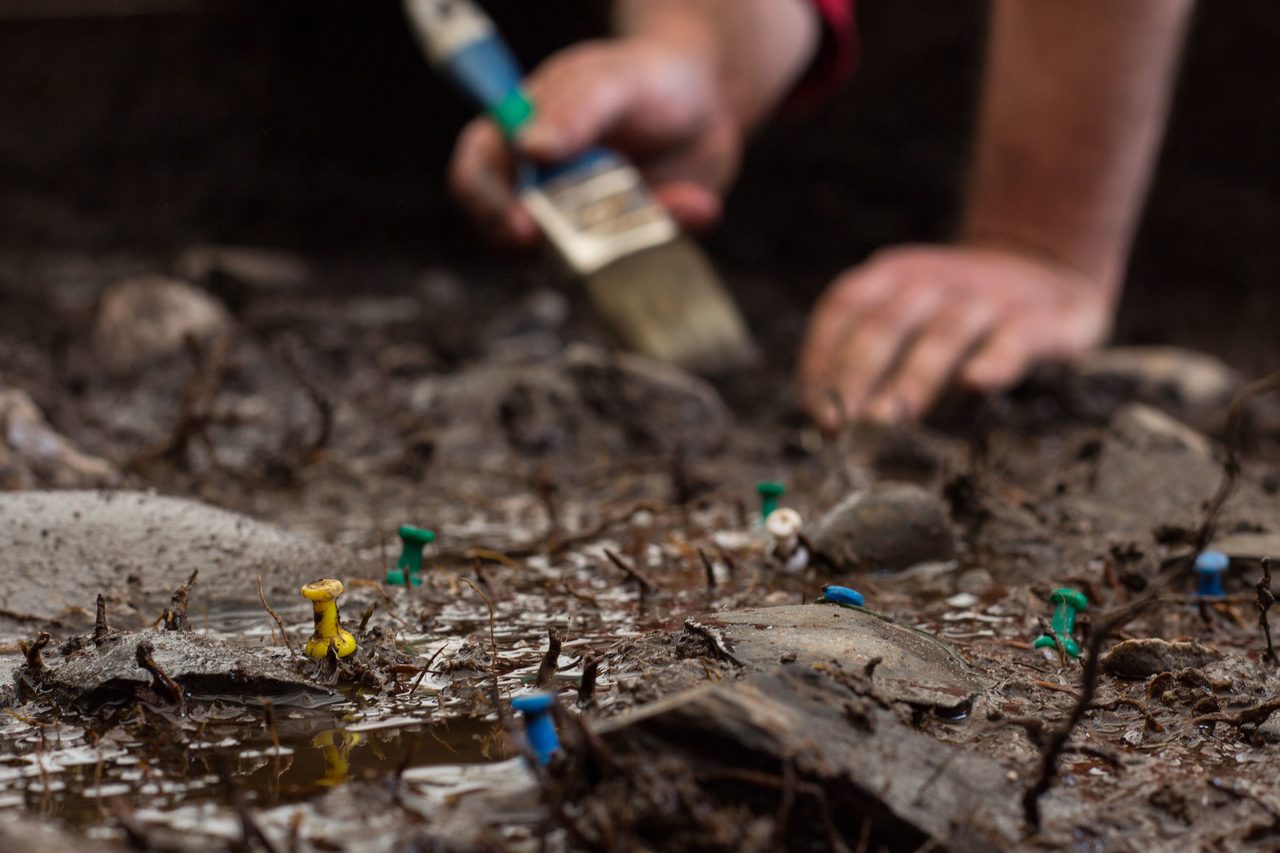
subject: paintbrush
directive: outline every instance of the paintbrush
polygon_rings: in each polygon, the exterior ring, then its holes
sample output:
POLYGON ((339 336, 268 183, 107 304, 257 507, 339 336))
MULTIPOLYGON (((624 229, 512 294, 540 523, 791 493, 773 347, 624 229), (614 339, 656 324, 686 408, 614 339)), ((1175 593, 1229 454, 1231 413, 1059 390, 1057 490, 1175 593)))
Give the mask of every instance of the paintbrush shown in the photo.
MULTIPOLYGON (((619 153, 595 147, 566 162, 547 166, 523 161, 518 168, 516 192, 571 273, 584 280, 591 304, 623 346, 698 372, 713 373, 753 363, 757 353, 742 317, 708 261, 649 192, 639 171, 619 153)), ((510 140, 533 119, 534 108, 522 89, 520 68, 489 18, 471 0, 404 0, 407 14, 430 62, 480 103, 510 140)))

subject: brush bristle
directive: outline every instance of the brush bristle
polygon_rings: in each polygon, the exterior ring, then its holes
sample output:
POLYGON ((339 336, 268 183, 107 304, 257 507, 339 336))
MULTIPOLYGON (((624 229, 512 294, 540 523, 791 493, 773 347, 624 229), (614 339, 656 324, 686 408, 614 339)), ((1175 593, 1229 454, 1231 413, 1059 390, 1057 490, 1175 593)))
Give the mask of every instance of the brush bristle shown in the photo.
POLYGON ((591 302, 622 344, 645 355, 677 364, 696 373, 713 374, 747 366, 755 362, 759 355, 740 313, 705 257, 687 238, 682 237, 662 245, 624 256, 588 277, 586 283, 591 302))

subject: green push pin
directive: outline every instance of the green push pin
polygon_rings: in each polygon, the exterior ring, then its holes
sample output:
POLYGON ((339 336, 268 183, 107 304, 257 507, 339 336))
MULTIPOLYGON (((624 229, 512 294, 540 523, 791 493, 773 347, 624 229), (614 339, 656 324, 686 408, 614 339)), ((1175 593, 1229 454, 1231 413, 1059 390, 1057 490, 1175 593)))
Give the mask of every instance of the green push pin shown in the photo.
POLYGON ((779 499, 786 491, 785 486, 781 483, 769 481, 761 481, 756 485, 756 490, 761 499, 761 520, 767 519, 778 507, 779 499))
POLYGON ((1033 643, 1033 648, 1057 648, 1059 644, 1071 658, 1080 657, 1081 647, 1072 637, 1078 612, 1087 610, 1088 604, 1086 596, 1078 591, 1068 588, 1058 588, 1051 594, 1049 601, 1056 606, 1051 622, 1053 634, 1057 637, 1046 634, 1041 635, 1033 643))
POLYGON ((432 531, 403 524, 399 529, 399 535, 402 542, 403 549, 395 568, 387 572, 385 580, 387 584, 399 586, 420 586, 422 581, 419 575, 422 563, 423 547, 435 541, 437 535, 432 531))

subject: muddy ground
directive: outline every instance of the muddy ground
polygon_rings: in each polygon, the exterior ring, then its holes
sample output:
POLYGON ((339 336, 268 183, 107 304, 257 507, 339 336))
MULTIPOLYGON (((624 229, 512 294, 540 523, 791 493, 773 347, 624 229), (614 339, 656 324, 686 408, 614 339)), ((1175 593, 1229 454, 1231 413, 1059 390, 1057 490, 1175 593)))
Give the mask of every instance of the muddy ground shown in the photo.
MULTIPOLYGON (((1122 343, 1171 342, 1218 354, 1232 366, 1185 352, 1117 351, 1082 365, 1049 367, 1001 399, 951 399, 928 427, 819 436, 792 408, 788 366, 811 293, 841 264, 883 242, 942 236, 953 215, 981 25, 979 4, 864 4, 866 53, 861 81, 830 110, 765 135, 714 249, 770 353, 762 370, 712 383, 611 354, 576 293, 469 240, 439 190, 438 168, 462 109, 425 80, 389 6, 352 26, 335 4, 282 4, 269 14, 227 1, 210 16, 0 24, 5 74, 7 112, 0 259, 0 666, 0 841, 6 849, 381 849, 551 847, 638 849, 1271 849, 1280 835, 1278 673, 1257 620, 1258 558, 1280 551, 1280 406, 1264 395, 1242 409, 1241 477, 1207 528, 1226 462, 1224 423, 1231 396, 1275 362, 1272 233, 1280 208, 1266 170, 1269 113, 1222 95, 1270 72, 1271 12, 1201 10, 1171 137, 1119 326, 1122 343), (802 570, 787 570, 758 523, 757 481, 778 480, 816 538, 821 517, 851 495, 911 494, 909 508, 889 501, 802 570), (1186 644, 1114 659, 1091 680, 1080 663, 1034 647, 1060 585, 1088 594, 1080 641, 1129 605, 1146 602, 1100 644, 1155 637, 1186 644), (342 614, 362 645, 356 664, 329 672, 292 653, 259 599, 258 579, 296 647, 312 630, 300 585, 323 575, 347 581, 342 614), (560 695, 566 756, 545 773, 530 771, 508 702, 542 673, 560 695), (1233 556, 1224 599, 1199 601, 1187 560, 1203 531, 1233 556), (386 586, 404 522, 436 530, 418 589, 386 586), (1097 689, 1059 756, 1035 826, 1023 804, 1048 747, 1092 684, 1097 689), (810 605, 828 582, 855 587, 893 627, 857 610, 831 639, 832 605, 810 605), (195 568, 183 641, 146 634, 195 568), (175 695, 129 659, 149 636, 155 660, 181 681, 175 695), (563 640, 554 670, 543 666, 551 629, 563 640), (834 175, 859 188, 856 203, 831 190, 834 175), (43 631, 42 670, 23 655, 43 631), (775 210, 783 189, 796 213, 781 224, 775 210), (331 61, 353 45, 368 65, 331 61), (93 635, 99 594, 107 627, 93 635)), ((538 53, 564 34, 532 25, 516 3, 495 9, 538 53)), ((590 32, 591 14, 563 25, 590 32)))

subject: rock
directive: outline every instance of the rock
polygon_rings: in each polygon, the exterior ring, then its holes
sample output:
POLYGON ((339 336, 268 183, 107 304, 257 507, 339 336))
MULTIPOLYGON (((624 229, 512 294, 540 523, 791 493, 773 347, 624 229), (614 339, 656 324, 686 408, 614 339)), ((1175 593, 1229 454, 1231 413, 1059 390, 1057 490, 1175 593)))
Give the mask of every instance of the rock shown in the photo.
POLYGON ((145 276, 122 281, 110 287, 102 296, 92 335, 92 347, 99 364, 111 374, 123 376, 135 373, 182 351, 188 339, 204 342, 231 329, 230 316, 220 302, 204 291, 178 280, 157 276, 145 276))
POLYGON ((575 345, 553 358, 528 364, 483 364, 455 374, 422 380, 413 387, 406 406, 433 424, 437 458, 473 459, 478 455, 514 451, 530 455, 557 454, 576 456, 640 451, 671 452, 678 446, 691 455, 705 454, 719 448, 725 439, 731 417, 713 386, 674 367, 631 354, 615 354, 587 345, 575 345))
POLYGON ((99 591, 107 597, 109 622, 116 627, 148 625, 168 603, 170 594, 197 567, 201 572, 192 596, 192 613, 201 610, 200 598, 228 609, 262 609, 257 596, 257 577, 261 573, 269 600, 282 612, 307 606, 297 593, 300 585, 318 576, 345 577, 361 572, 354 555, 307 536, 290 533, 247 517, 194 501, 138 492, 34 491, 0 495, 0 578, 5 579, 0 628, 12 630, 21 623, 23 635, 29 635, 34 621, 59 631, 91 621, 94 601, 99 591), (16 622, 13 614, 22 614, 25 622, 16 622))
POLYGON ((1108 673, 1123 678, 1142 679, 1164 672, 1178 671, 1190 667, 1201 667, 1222 657, 1220 652, 1193 641, 1169 641, 1159 638, 1128 639, 1116 645, 1103 656, 1102 663, 1108 673))
POLYGON ((52 427, 28 394, 22 390, 0 387, 0 489, 26 489, 38 487, 72 488, 113 486, 120 481, 120 472, 106 460, 85 454, 52 427))
POLYGON ((61 664, 50 669, 39 682, 39 688, 53 690, 62 701, 90 711, 108 702, 130 699, 138 689, 152 684, 151 675, 136 662, 139 643, 150 642, 154 662, 192 698, 251 701, 262 695, 277 703, 309 707, 341 701, 341 694, 302 678, 288 665, 289 652, 282 648, 257 648, 249 649, 203 635, 184 631, 148 630, 135 633, 110 635, 100 647, 88 642, 61 664))
POLYGON ((1185 409, 1213 409, 1225 406, 1241 383, 1239 376, 1221 361, 1209 355, 1175 347, 1115 347, 1095 351, 1081 357, 1074 365, 1081 378, 1100 385, 1105 384, 1125 392, 1131 397, 1153 405, 1174 406, 1185 409))
POLYGON ((945 561, 954 557, 954 541, 944 505, 936 496, 914 485, 899 483, 884 483, 850 495, 818 521, 811 538, 815 548, 841 571, 898 571, 920 563, 945 561))
POLYGON ((835 661, 844 669, 860 671, 874 658, 882 659, 874 671, 873 680, 878 697, 953 712, 964 710, 982 687, 979 677, 952 648, 937 637, 897 623, 874 612, 831 604, 806 604, 715 613, 687 620, 680 640, 689 650, 709 650, 749 669, 770 669, 784 656, 794 656, 794 663, 803 667, 835 661))
POLYGON ((1267 742, 1276 743, 1280 742, 1280 711, 1273 711, 1258 727, 1255 733, 1257 738, 1267 742))

